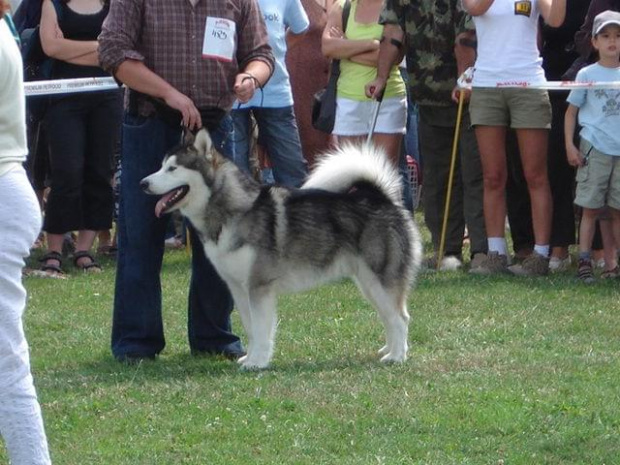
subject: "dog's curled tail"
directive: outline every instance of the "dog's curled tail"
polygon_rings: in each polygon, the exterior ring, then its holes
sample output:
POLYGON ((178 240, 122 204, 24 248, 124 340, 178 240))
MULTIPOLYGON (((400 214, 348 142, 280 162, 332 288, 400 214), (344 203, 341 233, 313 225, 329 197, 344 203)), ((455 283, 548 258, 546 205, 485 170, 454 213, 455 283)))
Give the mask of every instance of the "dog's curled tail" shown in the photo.
POLYGON ((388 158, 383 149, 372 144, 357 144, 345 143, 340 147, 321 155, 316 166, 302 187, 304 189, 321 189, 334 192, 344 192, 348 190, 357 182, 366 181, 375 185, 397 205, 402 205, 401 179, 397 169, 388 158))

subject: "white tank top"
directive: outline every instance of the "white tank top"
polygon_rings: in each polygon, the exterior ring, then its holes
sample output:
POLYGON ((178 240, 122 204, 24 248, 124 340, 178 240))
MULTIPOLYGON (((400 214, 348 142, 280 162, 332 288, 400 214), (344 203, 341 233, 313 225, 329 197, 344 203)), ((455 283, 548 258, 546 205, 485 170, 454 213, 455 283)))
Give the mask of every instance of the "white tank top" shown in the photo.
POLYGON ((502 84, 541 84, 546 82, 542 65, 542 60, 537 45, 538 19, 540 15, 537 0, 495 0, 485 14, 473 17, 476 29, 478 44, 478 56, 476 61, 473 82, 474 87, 496 87, 502 84))

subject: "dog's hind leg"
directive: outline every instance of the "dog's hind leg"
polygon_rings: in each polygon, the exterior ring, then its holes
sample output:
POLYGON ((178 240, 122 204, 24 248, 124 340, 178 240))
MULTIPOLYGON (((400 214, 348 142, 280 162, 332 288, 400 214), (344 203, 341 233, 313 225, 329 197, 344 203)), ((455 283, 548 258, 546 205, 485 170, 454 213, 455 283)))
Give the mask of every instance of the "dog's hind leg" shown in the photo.
POLYGON ((273 354, 277 320, 276 316, 277 314, 276 310, 277 296, 272 288, 264 286, 250 291, 249 307, 250 331, 249 337, 252 342, 247 355, 240 363, 245 369, 265 368, 268 366, 273 354))
POLYGON ((388 362, 402 362, 406 360, 408 348, 408 330, 409 316, 406 305, 406 293, 407 285, 403 283, 396 283, 390 288, 385 287, 372 272, 366 270, 357 274, 356 282, 362 293, 376 309, 384 325, 386 333, 386 345, 380 349, 381 361, 388 362))

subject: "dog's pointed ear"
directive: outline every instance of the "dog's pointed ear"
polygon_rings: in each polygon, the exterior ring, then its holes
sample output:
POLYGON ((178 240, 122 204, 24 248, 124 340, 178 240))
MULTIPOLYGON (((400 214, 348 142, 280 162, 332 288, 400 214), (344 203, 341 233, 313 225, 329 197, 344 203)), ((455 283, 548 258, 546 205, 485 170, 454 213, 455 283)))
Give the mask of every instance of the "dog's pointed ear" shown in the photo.
POLYGON ((183 145, 186 146, 190 146, 194 145, 195 140, 196 136, 191 130, 186 128, 183 132, 183 145))
POLYGON ((208 132, 205 128, 201 128, 198 132, 195 137, 193 144, 195 148, 199 154, 207 155, 211 153, 213 145, 211 138, 208 132))

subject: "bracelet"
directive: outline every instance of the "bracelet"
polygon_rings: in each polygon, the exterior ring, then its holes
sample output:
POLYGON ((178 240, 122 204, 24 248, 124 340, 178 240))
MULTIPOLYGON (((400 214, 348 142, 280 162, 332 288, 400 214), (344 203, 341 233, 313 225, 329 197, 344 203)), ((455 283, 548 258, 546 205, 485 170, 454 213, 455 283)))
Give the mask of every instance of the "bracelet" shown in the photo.
MULTIPOLYGON (((396 48, 400 50, 401 49, 403 45, 402 41, 400 41, 394 38, 391 38, 389 41, 391 45, 395 46, 396 48)), ((380 44, 381 43, 387 38, 384 36, 382 36, 380 40, 380 44)))
POLYGON ((252 74, 248 72, 242 72, 244 73, 239 73, 248 77, 243 78, 242 81, 242 82, 248 79, 252 79, 254 83, 256 88, 262 89, 262 86, 257 78, 252 74))
POLYGON ((469 47, 475 49, 477 48, 477 41, 472 39, 464 38, 460 38, 458 42, 460 46, 469 47))

